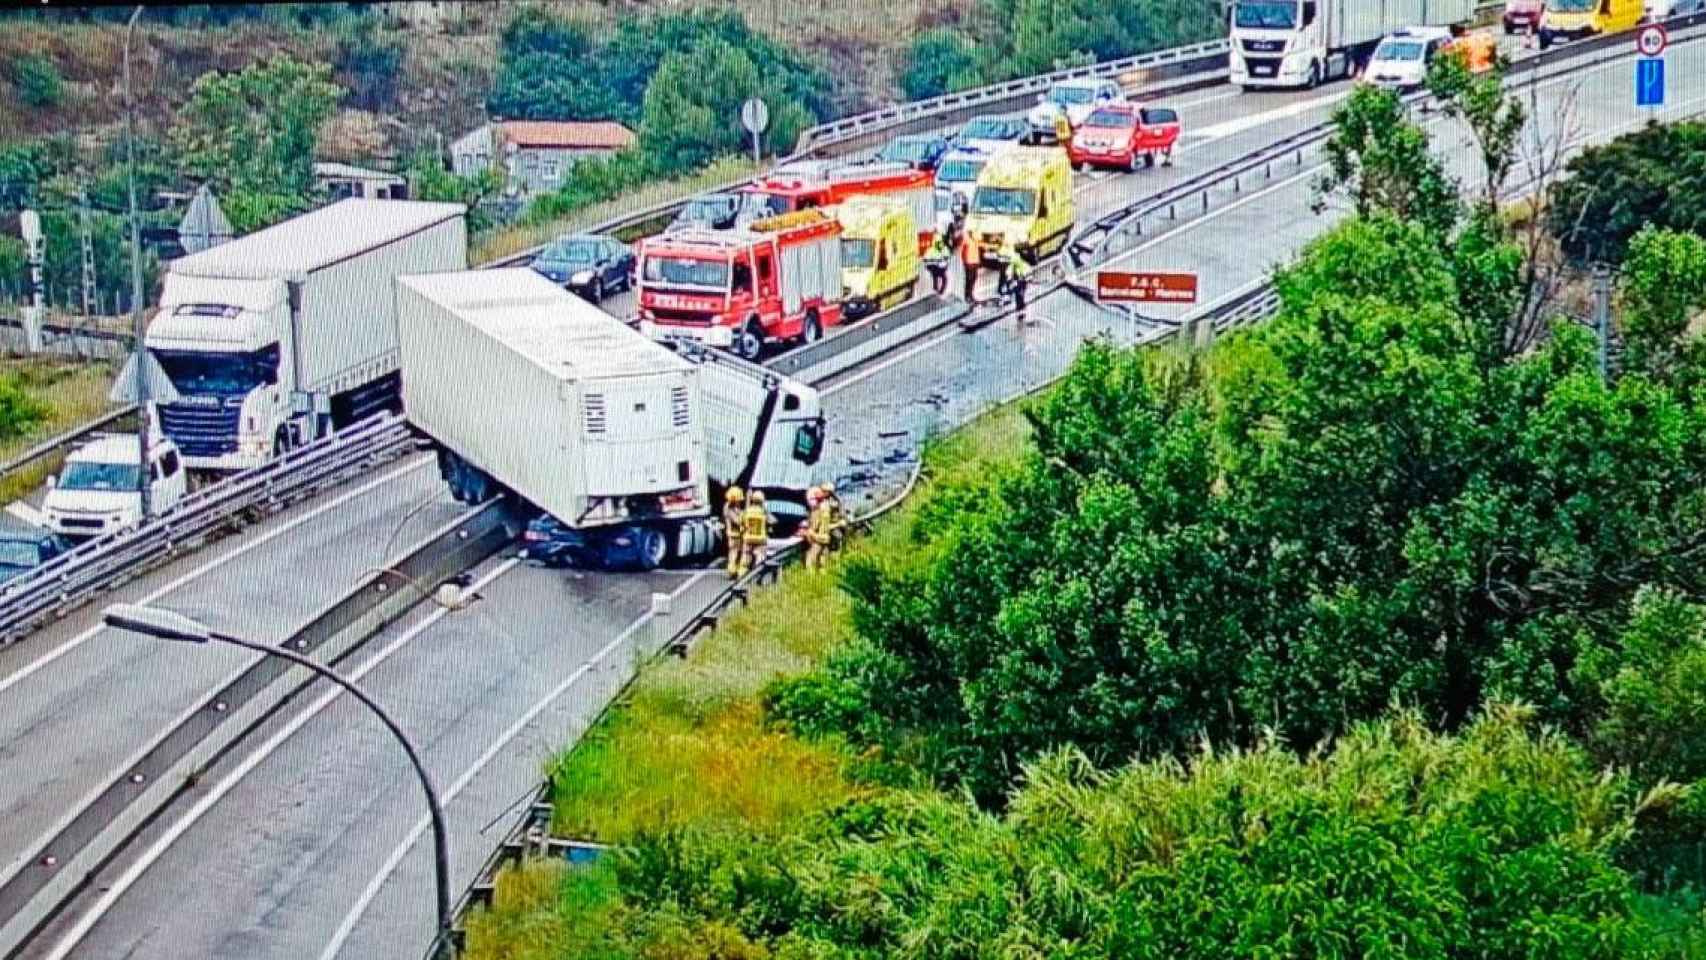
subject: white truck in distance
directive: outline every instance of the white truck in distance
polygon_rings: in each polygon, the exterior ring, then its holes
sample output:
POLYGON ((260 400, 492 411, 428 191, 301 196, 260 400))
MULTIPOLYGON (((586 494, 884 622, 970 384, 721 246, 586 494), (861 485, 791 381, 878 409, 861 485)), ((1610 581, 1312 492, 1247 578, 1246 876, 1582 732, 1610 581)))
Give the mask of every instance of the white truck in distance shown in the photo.
POLYGON ((398 356, 393 279, 402 274, 467 268, 465 206, 458 204, 348 199, 168 264, 159 308, 146 331, 157 420, 190 468, 214 472, 255 468, 288 450, 398 403, 398 356), (171 389, 161 397, 161 372, 171 389))
MULTIPOLYGON (((107 435, 98 437, 69 453, 59 474, 47 478, 48 489, 41 508, 43 523, 51 530, 71 540, 95 538, 137 525, 142 517, 138 467, 140 442, 135 435, 107 435)), ((188 492, 186 472, 175 444, 157 436, 151 439, 149 482, 150 512, 157 513, 176 505, 188 492)))
POLYGON ((1237 0, 1230 7, 1230 82, 1244 88, 1281 87, 1313 87, 1324 81, 1354 74, 1363 66, 1377 43, 1386 35, 1405 27, 1454 25, 1472 20, 1477 0, 1237 0))
POLYGON ((652 569, 668 561, 708 555, 719 549, 722 530, 716 515, 721 490, 730 484, 764 490, 779 505, 802 502, 823 444, 823 420, 815 390, 764 369, 710 350, 679 355, 525 268, 404 276, 396 281, 404 397, 410 423, 438 445, 440 471, 456 499, 474 504, 507 491, 545 513, 527 528, 529 557, 613 568, 652 569))

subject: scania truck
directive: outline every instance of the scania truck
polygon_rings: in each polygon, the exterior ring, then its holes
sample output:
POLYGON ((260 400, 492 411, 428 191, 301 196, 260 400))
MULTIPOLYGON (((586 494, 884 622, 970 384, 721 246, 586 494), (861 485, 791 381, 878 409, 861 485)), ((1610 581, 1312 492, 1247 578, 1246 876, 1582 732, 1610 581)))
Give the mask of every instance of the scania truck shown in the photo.
POLYGON ((1477 0, 1238 0, 1230 6, 1230 82, 1244 88, 1283 87, 1313 87, 1324 81, 1358 74, 1383 36, 1405 27, 1466 25, 1473 17, 1477 0))
POLYGON ((729 485, 765 491, 779 517, 798 517, 823 447, 824 421, 815 389, 719 352, 685 347, 681 353, 655 342, 527 269, 502 269, 405 276, 396 281, 403 392, 409 423, 437 446, 441 473, 456 500, 473 503, 510 493, 543 513, 526 530, 528 556, 589 566, 648 569, 717 552, 722 535, 716 508, 729 485))
POLYGON ((463 269, 467 266, 465 208, 462 204, 347 199, 168 264, 159 307, 144 336, 147 353, 176 396, 155 397, 156 420, 192 470, 223 472, 257 467, 288 450, 376 412, 398 407, 398 350, 392 281, 401 274, 463 269))

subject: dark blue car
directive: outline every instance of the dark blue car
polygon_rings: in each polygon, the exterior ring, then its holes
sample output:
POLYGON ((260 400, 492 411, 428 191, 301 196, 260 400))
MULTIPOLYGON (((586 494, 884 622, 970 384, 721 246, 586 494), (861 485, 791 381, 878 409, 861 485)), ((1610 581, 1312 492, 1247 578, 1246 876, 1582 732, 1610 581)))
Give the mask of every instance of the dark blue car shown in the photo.
POLYGON ((31 571, 69 549, 67 542, 52 532, 7 514, 0 514, 0 583, 5 583, 31 571))
POLYGON ((946 137, 929 134, 899 136, 889 141, 876 156, 879 161, 904 163, 920 170, 933 171, 951 145, 946 137))
POLYGON ((636 259, 629 247, 612 237, 599 235, 564 235, 545 247, 529 264, 536 272, 595 303, 601 302, 610 292, 632 288, 636 259))

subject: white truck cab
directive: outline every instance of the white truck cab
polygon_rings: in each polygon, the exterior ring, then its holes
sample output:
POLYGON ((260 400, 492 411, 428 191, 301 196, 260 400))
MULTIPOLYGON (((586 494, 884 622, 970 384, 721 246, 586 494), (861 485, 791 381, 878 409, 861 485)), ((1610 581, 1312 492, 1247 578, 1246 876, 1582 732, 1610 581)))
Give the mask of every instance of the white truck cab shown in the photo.
MULTIPOLYGON (((94 538, 136 525, 141 519, 142 509, 138 489, 138 439, 133 436, 101 436, 69 454, 59 475, 47 478, 48 489, 41 511, 50 530, 68 538, 94 538)), ((150 510, 156 514, 177 504, 188 493, 187 474, 177 447, 169 439, 155 438, 150 452, 149 483, 150 510)))

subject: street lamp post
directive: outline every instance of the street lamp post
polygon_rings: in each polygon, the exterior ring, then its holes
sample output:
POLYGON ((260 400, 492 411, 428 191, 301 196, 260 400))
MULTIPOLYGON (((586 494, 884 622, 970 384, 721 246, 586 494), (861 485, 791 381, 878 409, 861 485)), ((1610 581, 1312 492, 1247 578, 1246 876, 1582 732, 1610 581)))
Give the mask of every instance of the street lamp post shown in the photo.
POLYGON ((303 667, 341 687, 369 709, 385 726, 403 749, 424 791, 429 809, 434 843, 437 908, 437 928, 434 943, 439 957, 448 957, 453 949, 450 938, 451 910, 447 830, 438 793, 414 745, 398 725, 380 705, 351 682, 335 671, 291 650, 218 632, 198 621, 175 612, 139 605, 120 604, 107 607, 103 614, 103 622, 109 627, 167 640, 201 644, 217 642, 238 646, 267 655, 281 658, 303 667))
POLYGON ((150 470, 149 418, 146 375, 144 368, 141 255, 135 175, 134 128, 131 76, 131 42, 135 26, 145 7, 139 4, 128 19, 124 42, 123 63, 131 272, 131 283, 136 403, 138 407, 138 488, 142 521, 146 522, 152 515, 149 492, 150 470))

